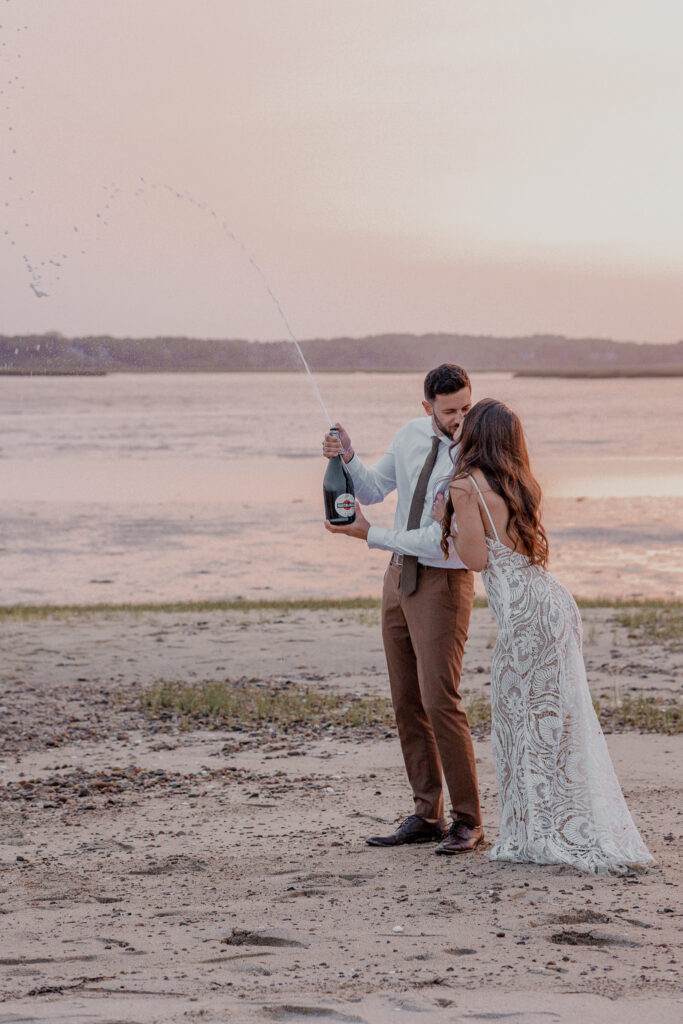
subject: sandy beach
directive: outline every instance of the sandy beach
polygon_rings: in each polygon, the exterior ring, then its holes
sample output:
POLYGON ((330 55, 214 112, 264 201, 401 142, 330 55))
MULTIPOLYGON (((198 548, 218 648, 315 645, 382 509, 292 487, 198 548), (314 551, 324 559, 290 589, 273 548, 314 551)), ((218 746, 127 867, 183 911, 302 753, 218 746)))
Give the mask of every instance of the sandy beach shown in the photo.
MULTIPOLYGON (((1 1021, 119 1022, 252 1021, 596 1021, 678 1021, 682 1008, 676 922, 680 871, 680 736, 619 727, 608 735, 609 748, 634 817, 658 865, 646 875, 594 879, 565 868, 492 863, 484 850, 459 858, 436 858, 430 845, 387 851, 365 846, 366 835, 386 831, 411 810, 400 752, 392 725, 246 723, 220 728, 145 708, 140 697, 162 681, 182 684, 233 681, 233 685, 342 695, 344 700, 386 698, 387 685, 376 609, 105 613, 2 619, 4 656, 0 919, 1 1021)), ((674 698, 683 657, 672 642, 649 643, 616 621, 614 608, 584 609, 586 657, 593 694, 606 705, 628 694, 667 703, 674 698)), ((473 702, 486 698, 494 625, 487 608, 474 609, 462 689, 473 702)), ((474 728, 488 841, 497 835, 496 791, 487 726, 474 728)))

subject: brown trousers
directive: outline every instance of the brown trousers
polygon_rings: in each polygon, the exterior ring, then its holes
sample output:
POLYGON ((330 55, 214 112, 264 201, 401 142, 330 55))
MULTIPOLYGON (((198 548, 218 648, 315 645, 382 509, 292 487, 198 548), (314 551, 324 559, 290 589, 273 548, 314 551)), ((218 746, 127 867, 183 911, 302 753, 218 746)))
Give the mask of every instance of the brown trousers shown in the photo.
POLYGON ((416 814, 431 820, 444 817, 443 776, 448 789, 453 817, 461 817, 470 825, 481 824, 481 819, 475 758, 469 723, 458 692, 463 655, 474 594, 473 573, 465 570, 418 566, 417 590, 409 596, 400 590, 400 568, 391 563, 385 572, 382 605, 382 631, 392 698, 407 775, 413 791, 416 814))

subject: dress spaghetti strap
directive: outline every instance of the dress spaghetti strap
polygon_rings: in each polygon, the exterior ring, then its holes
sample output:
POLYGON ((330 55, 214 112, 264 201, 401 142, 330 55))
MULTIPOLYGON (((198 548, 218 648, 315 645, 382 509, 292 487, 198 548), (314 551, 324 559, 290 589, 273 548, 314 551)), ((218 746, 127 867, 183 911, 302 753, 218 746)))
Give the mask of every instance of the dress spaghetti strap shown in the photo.
POLYGON ((494 523, 482 493, 476 481, 472 475, 468 474, 470 480, 472 481, 481 501, 487 516, 495 537, 496 541, 499 541, 499 537, 494 523))

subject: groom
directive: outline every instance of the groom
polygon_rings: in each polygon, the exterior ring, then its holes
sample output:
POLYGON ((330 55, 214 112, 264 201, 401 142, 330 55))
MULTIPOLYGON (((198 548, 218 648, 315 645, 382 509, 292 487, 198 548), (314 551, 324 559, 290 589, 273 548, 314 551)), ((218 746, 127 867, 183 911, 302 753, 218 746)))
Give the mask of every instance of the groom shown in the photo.
POLYGON ((398 490, 394 530, 371 526, 357 505, 355 522, 347 526, 326 525, 327 530, 365 540, 369 546, 393 552, 385 574, 382 601, 382 632, 393 704, 407 774, 413 792, 415 811, 391 835, 368 838, 369 845, 390 846, 438 840, 437 854, 454 854, 472 850, 483 840, 474 751, 468 720, 458 692, 463 655, 473 599, 473 576, 452 550, 446 561, 440 547, 441 526, 431 514, 443 504, 442 492, 453 470, 450 446, 458 438, 464 417, 471 407, 471 383, 464 368, 444 363, 429 372, 424 380, 424 416, 410 421, 396 433, 387 451, 372 468, 364 465, 353 450, 350 437, 339 423, 339 438, 326 434, 322 452, 328 459, 341 452, 354 483, 357 498, 364 504, 377 504, 394 489, 398 490), (451 803, 452 821, 450 828, 444 816, 443 781, 444 775, 451 803))

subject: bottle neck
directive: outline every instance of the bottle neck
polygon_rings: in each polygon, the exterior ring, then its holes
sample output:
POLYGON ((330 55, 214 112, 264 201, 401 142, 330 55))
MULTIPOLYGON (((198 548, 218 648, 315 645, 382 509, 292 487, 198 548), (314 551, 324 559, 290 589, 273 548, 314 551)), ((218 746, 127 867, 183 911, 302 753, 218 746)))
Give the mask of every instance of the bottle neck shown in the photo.
MULTIPOLYGON (((334 427, 330 427, 329 432, 330 436, 334 437, 339 439, 339 430, 334 427)), ((332 458, 343 464, 342 452, 337 454, 332 458)))

